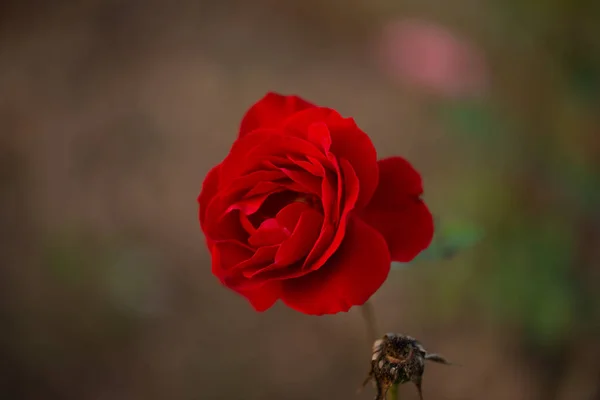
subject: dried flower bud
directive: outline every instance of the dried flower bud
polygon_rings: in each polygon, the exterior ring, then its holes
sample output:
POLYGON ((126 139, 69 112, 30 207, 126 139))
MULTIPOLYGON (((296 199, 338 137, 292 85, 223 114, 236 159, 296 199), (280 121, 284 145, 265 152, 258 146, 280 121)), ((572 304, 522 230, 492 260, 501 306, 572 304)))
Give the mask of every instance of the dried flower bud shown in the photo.
POLYGON ((377 395, 375 400, 385 400, 386 395, 390 387, 395 384, 402 384, 407 382, 411 382, 415 384, 419 393, 420 399, 423 400, 421 385, 426 360, 449 365, 451 364, 441 355, 428 353, 417 340, 409 336, 392 333, 388 333, 381 339, 376 340, 373 344, 373 351, 371 365, 371 369, 367 378, 364 382, 363 386, 373 379, 377 390, 377 395))

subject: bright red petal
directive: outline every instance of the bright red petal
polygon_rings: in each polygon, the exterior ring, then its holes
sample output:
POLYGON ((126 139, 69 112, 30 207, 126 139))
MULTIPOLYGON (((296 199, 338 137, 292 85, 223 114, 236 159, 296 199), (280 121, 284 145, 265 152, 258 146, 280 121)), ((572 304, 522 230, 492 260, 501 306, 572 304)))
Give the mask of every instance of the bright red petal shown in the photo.
POLYGON ((308 108, 315 107, 314 105, 297 96, 286 96, 270 92, 257 102, 247 111, 242 120, 240 129, 239 138, 258 128, 274 128, 279 127, 281 123, 287 118, 297 112, 308 108))
POLYGON ((360 212, 360 217, 384 236, 388 244, 392 260, 402 262, 408 262, 429 246, 433 237, 434 229, 432 216, 424 202, 419 197, 422 193, 422 183, 420 175, 405 159, 398 157, 393 157, 379 161, 379 184, 368 206, 360 212))
POLYGON ((283 285, 281 298, 290 307, 305 314, 316 315, 331 314, 348 311, 352 306, 364 304, 379 288, 387 278, 390 268, 390 257, 387 245, 381 234, 358 218, 352 216, 349 221, 345 238, 342 244, 337 251, 320 269, 302 277, 283 281, 283 285))

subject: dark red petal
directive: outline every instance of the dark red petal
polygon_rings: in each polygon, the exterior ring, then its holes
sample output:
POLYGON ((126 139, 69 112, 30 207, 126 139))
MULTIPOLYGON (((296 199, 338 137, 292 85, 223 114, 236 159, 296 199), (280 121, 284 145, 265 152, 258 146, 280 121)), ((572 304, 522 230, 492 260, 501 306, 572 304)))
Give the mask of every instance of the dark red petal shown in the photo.
POLYGON ((433 237, 434 228, 432 216, 427 207, 419 197, 422 193, 422 182, 419 173, 404 159, 397 156, 379 161, 379 171, 380 175, 379 184, 368 206, 360 212, 361 218, 380 232, 386 239, 393 261, 406 262, 410 261, 430 244, 433 237))
POLYGON ((205 219, 207 206, 217 193, 220 173, 220 165, 217 165, 209 171, 203 182, 201 191, 198 197, 199 209, 199 217, 201 225, 203 227, 205 219))
MULTIPOLYGON (((345 189, 345 182, 344 176, 341 169, 340 164, 336 158, 330 155, 331 161, 337 176, 337 191, 336 189, 337 196, 335 204, 334 213, 335 219, 333 220, 337 223, 341 218, 342 205, 342 201, 344 201, 345 189)), ((356 186, 356 192, 358 195, 358 183, 356 186)), ((353 171, 352 176, 356 177, 353 171)), ((352 169, 351 167, 348 168, 352 169)))
POLYGON ((268 282, 258 288, 250 289, 233 289, 241 295, 247 298, 256 311, 262 312, 272 307, 276 301, 281 297, 281 282, 275 281, 268 282))
MULTIPOLYGON (((281 171, 257 171, 230 181, 229 185, 221 187, 216 195, 211 197, 202 193, 198 200, 201 201, 200 212, 202 220, 202 227, 205 234, 213 239, 230 239, 233 235, 228 236, 227 232, 231 229, 236 232, 235 238, 243 238, 240 232, 248 229, 235 225, 240 225, 240 220, 232 217, 235 215, 226 211, 237 201, 241 201, 243 194, 263 180, 287 178, 281 171)), ((253 204, 248 205, 247 203, 260 202, 260 199, 255 198, 251 200, 245 199, 245 202, 236 207, 232 207, 229 211, 239 208, 250 208, 253 204)), ((219 167, 219 179, 222 175, 222 169, 219 167)))
POLYGON ((310 209, 303 212, 299 219, 295 229, 287 239, 282 242, 275 256, 275 262, 279 265, 290 265, 298 261, 302 258, 306 256, 313 247, 320 233, 323 222, 323 215, 314 210, 310 209))
POLYGON ((364 304, 379 288, 387 278, 390 268, 390 257, 386 242, 380 233, 358 218, 351 217, 348 224, 345 239, 335 254, 320 269, 302 277, 294 279, 284 280, 281 297, 288 306, 302 313, 313 315, 331 314, 348 311, 352 306, 364 304))
POLYGON ((427 207, 421 200, 413 199, 410 203, 395 211, 382 212, 375 210, 368 211, 363 217, 365 221, 382 233, 388 244, 391 256, 393 261, 402 262, 408 262, 415 258, 418 254, 429 246, 432 240, 434 231, 433 220, 432 216, 427 207))
POLYGON ((296 171, 283 168, 280 170, 291 180, 296 183, 302 188, 302 192, 306 193, 310 193, 314 194, 319 195, 321 191, 321 179, 305 171, 296 171))
POLYGON ((262 195, 281 190, 284 186, 281 181, 277 182, 270 182, 264 181, 258 183, 243 196, 244 200, 245 199, 251 198, 258 195, 262 195))
POLYGON ((280 189, 269 193, 265 193, 248 198, 238 201, 227 208, 226 212, 230 212, 234 210, 239 210, 246 215, 250 215, 255 213, 271 195, 283 191, 283 189, 280 189))
POLYGON ((264 169, 259 171, 255 171, 238 177, 225 187, 223 189, 224 194, 233 194, 253 188, 260 183, 273 181, 284 178, 286 177, 281 171, 275 170, 265 171, 264 169))
MULTIPOLYGON (((313 194, 317 195, 320 193, 314 188, 311 189, 306 183, 295 182, 288 178, 284 178, 275 182, 262 182, 257 185, 242 197, 246 199, 259 195, 270 193, 277 193, 283 191, 297 193, 299 197, 303 194, 313 194)), ((319 182, 315 187, 320 188, 320 179, 319 182)))
POLYGON ((206 217, 203 229, 206 236, 211 240, 235 240, 241 243, 246 241, 248 236, 246 231, 240 221, 239 210, 233 210, 229 213, 225 213, 217 196, 209 205, 207 209, 206 217))
POLYGON ((323 166, 320 161, 310 157, 306 157, 306 161, 296 157, 289 156, 287 157, 298 166, 315 176, 321 177, 325 177, 325 170, 323 166))
POLYGON ((248 216, 242 213, 238 213, 239 215, 240 223, 242 227, 247 233, 251 235, 255 233, 256 229, 250 220, 248 216))
MULTIPOLYGON (((236 272, 240 273, 245 277, 250 277, 253 275, 252 271, 258 271, 272 264, 276 253, 279 246, 265 246, 256 250, 256 251, 251 258, 242 262, 235 267, 236 272)), ((244 282, 248 284, 241 283, 241 286, 255 286, 257 282, 244 282)))
POLYGON ((377 153, 369 137, 361 130, 356 125, 352 119, 346 119, 342 123, 330 127, 332 143, 330 151, 339 159, 346 159, 352 166, 358 178, 360 185, 360 192, 356 204, 356 208, 361 208, 367 205, 376 189, 377 188, 379 175, 377 161, 377 153))
POLYGON ((254 250, 251 249, 235 241, 218 241, 212 247, 212 270, 213 274, 221 279, 227 276, 228 272, 233 268, 243 262, 249 259, 253 256, 254 250))
POLYGON ((308 108, 315 107, 314 105, 297 96, 287 96, 271 92, 268 93, 248 110, 242 119, 239 136, 239 138, 258 128, 274 128, 279 127, 284 120, 297 112, 308 108))
POLYGON ((388 204, 388 207, 394 208, 396 202, 393 197, 389 198, 382 198, 381 194, 404 194, 416 196, 420 196, 423 192, 422 180, 420 175, 408 161, 401 157, 390 157, 378 161, 379 169, 379 174, 380 180, 384 180, 384 186, 378 187, 378 191, 382 188, 391 184, 396 185, 392 188, 385 188, 385 193, 378 193, 377 201, 382 205, 388 204), (389 199, 389 203, 385 201, 389 199))
POLYGON ((334 252, 338 247, 332 248, 332 240, 336 231, 336 224, 333 222, 339 220, 339 215, 335 214, 339 208, 339 205, 336 205, 337 197, 337 193, 336 188, 337 184, 331 177, 327 177, 322 180, 321 197, 321 201, 324 212, 324 222, 319 236, 315 244, 304 261, 303 266, 306 268, 317 268, 321 265, 315 265, 315 261, 321 257, 326 250, 330 249, 334 252))

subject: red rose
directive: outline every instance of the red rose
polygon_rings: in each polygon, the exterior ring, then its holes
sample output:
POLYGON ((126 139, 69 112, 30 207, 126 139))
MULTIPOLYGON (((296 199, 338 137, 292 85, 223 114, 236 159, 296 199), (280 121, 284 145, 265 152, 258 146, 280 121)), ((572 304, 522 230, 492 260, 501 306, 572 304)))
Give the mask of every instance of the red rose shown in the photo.
POLYGON ((269 93, 247 111, 242 121, 239 135, 226 158, 208 173, 198 198, 200 223, 212 256, 212 271, 224 285, 245 296, 258 312, 268 309, 279 299, 292 308, 304 313, 318 315, 348 311, 352 306, 364 304, 384 282, 389 272, 391 261, 408 262, 430 244, 433 234, 432 216, 420 198, 422 187, 421 177, 405 159, 394 157, 377 161, 377 154, 369 137, 349 118, 344 118, 333 109, 316 106, 298 97, 269 93))

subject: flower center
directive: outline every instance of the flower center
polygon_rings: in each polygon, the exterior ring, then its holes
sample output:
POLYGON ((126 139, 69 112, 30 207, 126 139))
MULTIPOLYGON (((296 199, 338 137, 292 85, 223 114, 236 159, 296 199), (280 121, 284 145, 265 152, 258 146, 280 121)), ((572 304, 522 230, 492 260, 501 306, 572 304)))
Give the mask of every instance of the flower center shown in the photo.
POLYGON ((255 213, 247 216, 248 220, 257 229, 266 219, 275 218, 278 213, 285 207, 296 202, 305 204, 323 214, 323 207, 320 199, 314 195, 289 191, 284 191, 286 192, 275 193, 269 196, 255 213))

